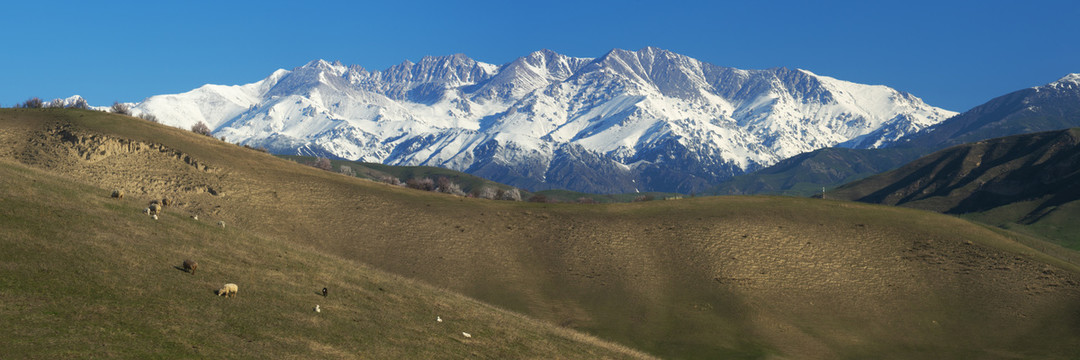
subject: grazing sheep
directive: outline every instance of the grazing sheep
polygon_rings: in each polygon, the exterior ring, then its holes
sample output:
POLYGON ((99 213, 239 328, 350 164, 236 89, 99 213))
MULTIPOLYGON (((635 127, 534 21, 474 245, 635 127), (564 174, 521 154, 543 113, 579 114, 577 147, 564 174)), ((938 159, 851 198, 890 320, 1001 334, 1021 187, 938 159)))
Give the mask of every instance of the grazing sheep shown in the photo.
POLYGON ((161 205, 155 202, 149 205, 149 209, 151 214, 154 215, 161 213, 163 209, 161 205))
POLYGON ((313 310, 315 311, 313 312, 320 313, 321 311, 321 310, 319 306, 320 305, 316 305, 313 310))
POLYGON ((219 221, 218 224, 220 227, 225 228, 226 226, 224 221, 219 221))
POLYGON ((462 335, 466 338, 472 338, 472 335, 471 334, 466 332, 462 332, 462 335))
POLYGON ((200 220, 199 219, 197 213, 196 215, 192 215, 192 217, 191 218, 196 221, 200 220))
POLYGON ((193 260, 187 259, 188 260, 184 260, 183 265, 182 264, 184 270, 187 271, 193 275, 198 266, 197 262, 193 260))
POLYGON ((164 206, 169 206, 173 203, 172 202, 168 197, 165 197, 161 199, 161 205, 164 206))
POLYGON ((123 190, 118 189, 114 189, 111 195, 112 198, 116 198, 121 199, 123 198, 125 194, 124 194, 123 190))
POLYGON ((149 215, 150 215, 150 208, 145 208, 143 211, 144 214, 149 215))
POLYGON ((439 322, 443 322, 443 321, 440 316, 437 316, 436 321, 439 322))
POLYGON ((224 285, 224 286, 216 292, 218 296, 222 296, 231 297, 236 295, 238 291, 238 286, 235 284, 229 283, 224 285))
POLYGON ((325 286, 322 290, 322 296, 326 297, 328 294, 328 290, 325 286))
POLYGON ((154 220, 158 220, 158 216, 159 215, 155 214, 153 216, 152 214, 152 219, 154 220))

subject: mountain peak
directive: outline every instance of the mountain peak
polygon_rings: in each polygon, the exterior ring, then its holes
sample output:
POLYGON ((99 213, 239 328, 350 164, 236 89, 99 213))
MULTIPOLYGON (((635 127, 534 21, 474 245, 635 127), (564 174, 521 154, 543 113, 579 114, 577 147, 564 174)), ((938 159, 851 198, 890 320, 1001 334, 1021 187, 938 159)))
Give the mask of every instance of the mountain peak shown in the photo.
POLYGON ((872 132, 889 123, 888 136, 900 135, 943 120, 946 112, 878 88, 825 79, 826 85, 805 71, 743 71, 714 65, 652 46, 635 51, 614 48, 600 58, 573 58, 545 48, 499 66, 478 62, 463 54, 432 56, 369 72, 319 59, 291 72, 279 72, 262 83, 233 87, 215 86, 181 96, 162 96, 146 101, 166 124, 202 119, 233 141, 266 147, 277 153, 302 153, 399 165, 431 165, 466 171, 517 186, 538 189, 557 187, 589 192, 692 191, 738 173, 759 168, 795 154, 837 144, 861 135, 874 144, 872 132), (843 98, 828 95, 834 87, 843 98), (579 172, 583 165, 597 171, 579 172))
POLYGON ((1080 83, 1080 73, 1071 73, 1047 85, 1047 86, 1052 87, 1077 87, 1080 83))

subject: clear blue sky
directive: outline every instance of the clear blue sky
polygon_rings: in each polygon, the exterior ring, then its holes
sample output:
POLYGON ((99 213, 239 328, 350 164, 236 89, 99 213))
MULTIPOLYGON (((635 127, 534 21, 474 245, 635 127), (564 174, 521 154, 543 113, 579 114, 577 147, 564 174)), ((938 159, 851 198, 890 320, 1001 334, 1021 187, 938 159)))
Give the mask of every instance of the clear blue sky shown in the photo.
POLYGON ((771 0, 719 1, 480 1, 416 0, 403 2, 257 1, 116 1, 105 4, 84 1, 12 2, 4 5, 0 31, 6 41, 0 53, 0 106, 8 107, 34 96, 47 100, 81 94, 93 105, 108 105, 114 101, 135 102, 152 95, 185 92, 207 83, 232 85, 258 81, 279 68, 290 69, 319 58, 377 70, 427 55, 462 53, 482 62, 501 64, 543 48, 576 57, 599 57, 613 48, 634 50, 653 45, 721 66, 751 69, 778 67, 800 68, 848 81, 886 85, 918 95, 930 104, 961 112, 1007 92, 1051 82, 1071 72, 1080 72, 1080 1, 1028 1, 775 1, 771 0))

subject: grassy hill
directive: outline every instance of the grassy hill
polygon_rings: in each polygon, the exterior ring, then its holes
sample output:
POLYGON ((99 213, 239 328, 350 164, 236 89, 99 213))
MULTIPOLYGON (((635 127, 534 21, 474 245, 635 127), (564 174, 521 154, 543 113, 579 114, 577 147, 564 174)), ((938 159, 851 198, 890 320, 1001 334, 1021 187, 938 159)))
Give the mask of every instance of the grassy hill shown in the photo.
POLYGON ((616 345, 502 310, 448 291, 390 274, 298 244, 260 237, 232 226, 220 227, 211 219, 196 220, 170 207, 158 221, 140 213, 146 202, 139 198, 110 199, 106 189, 72 183, 67 178, 0 159, 0 290, 0 345, 4 358, 256 358, 515 358, 519 357, 608 358, 636 358, 644 355, 616 345), (216 297, 214 291, 227 282, 239 283, 239 294, 233 298, 216 297), (197 259, 200 265, 193 275, 178 268, 187 258, 197 259), (319 294, 323 286, 330 288, 329 297, 319 294))
POLYGON ((391 337, 369 357, 428 357, 441 346, 453 346, 447 357, 619 357, 626 353, 596 340, 577 341, 570 328, 665 358, 1071 358, 1080 350, 1080 279, 1076 267, 1017 243, 1018 235, 930 212, 839 201, 776 197, 715 197, 605 205, 547 204, 482 200, 416 191, 327 172, 195 134, 131 118, 87 111, 0 110, 0 158, 19 171, 39 174, 7 191, 33 186, 37 177, 82 190, 61 190, 51 197, 23 196, 26 209, 12 214, 60 214, 49 218, 21 216, 16 222, 29 229, 3 241, 26 249, 2 264, 21 273, 4 284, 3 296, 22 298, 5 303, 5 322, 55 329, 0 338, 101 343, 103 348, 133 346, 124 342, 158 327, 170 354, 191 355, 189 346, 218 350, 246 341, 279 341, 282 357, 324 349, 368 358, 351 340, 359 335, 363 345, 391 337), (81 310, 50 319, 29 308, 53 292, 33 285, 53 277, 70 296, 52 312, 85 303, 81 310), (91 249, 116 237, 132 237, 119 243, 136 247, 118 260, 60 241, 53 232, 67 233, 65 240, 96 233, 81 242, 91 249), (476 326, 473 343, 428 327, 434 314, 476 326), (176 318, 153 311, 111 313, 133 295, 142 308, 150 307, 140 293, 169 306, 184 306, 176 318), (78 193, 78 203, 101 204, 81 213, 93 218, 58 227, 66 213, 50 207, 70 205, 78 193), (176 202, 157 223, 137 213, 149 200, 168 196, 176 202), (58 248, 57 270, 37 264, 33 248, 58 248), (238 299, 218 299, 210 292, 226 280, 242 285, 238 299), (206 269, 193 277, 174 268, 186 256, 197 257, 206 269), (524 314, 555 326, 532 329, 533 322, 468 298, 524 314), (223 330, 228 336, 213 340, 190 327, 223 330), (105 198, 112 187, 129 193, 122 202, 105 198), (446 300, 430 286, 467 295, 446 300), (108 271, 88 276, 83 259, 108 271), (326 319, 336 331, 319 331, 313 319, 326 319), (323 285, 333 289, 327 300, 313 293, 323 285), (429 345, 408 342, 430 335, 438 339, 429 345), (131 223, 117 228, 91 226, 100 222, 131 223), (312 319, 314 302, 329 308, 312 319), (464 308, 492 310, 458 317, 464 308), (221 219, 229 225, 224 230, 211 226, 221 219), (190 290, 175 281, 195 282, 190 290), (373 317, 388 317, 375 327, 373 317), (487 346, 469 347, 484 338, 487 346))
POLYGON ((1076 221, 1080 216, 1080 137, 1080 128, 1012 136, 957 146, 926 156, 895 170, 845 185, 830 193, 835 198, 904 206, 960 215, 994 225, 1019 230, 1051 239, 1062 245, 1080 251, 1080 225, 1076 221))

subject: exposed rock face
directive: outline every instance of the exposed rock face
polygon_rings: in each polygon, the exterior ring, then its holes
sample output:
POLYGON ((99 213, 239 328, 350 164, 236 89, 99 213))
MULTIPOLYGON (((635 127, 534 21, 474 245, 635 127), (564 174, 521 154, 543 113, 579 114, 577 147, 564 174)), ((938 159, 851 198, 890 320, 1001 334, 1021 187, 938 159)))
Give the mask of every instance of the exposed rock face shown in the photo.
POLYGON ((170 148, 164 145, 112 137, 81 130, 71 125, 57 125, 38 132, 28 133, 15 156, 20 162, 44 168, 61 168, 81 179, 90 179, 104 186, 124 189, 132 195, 139 197, 164 195, 180 199, 185 195, 205 193, 214 196, 222 195, 223 190, 219 180, 226 172, 210 166, 188 154, 170 148))

